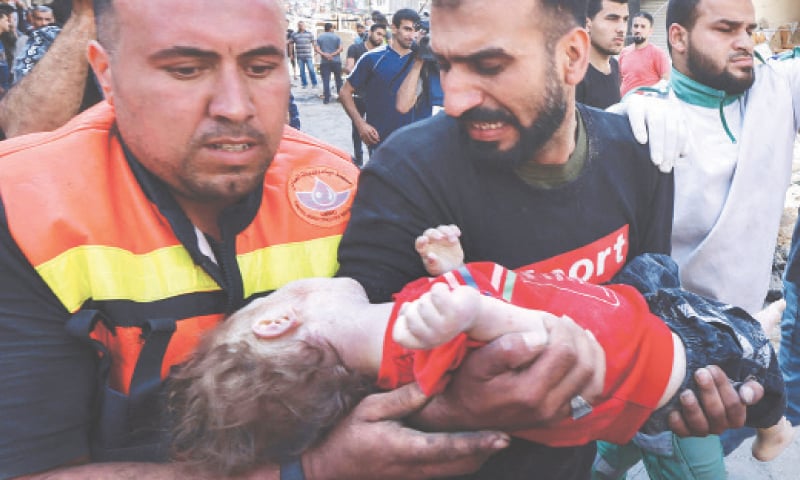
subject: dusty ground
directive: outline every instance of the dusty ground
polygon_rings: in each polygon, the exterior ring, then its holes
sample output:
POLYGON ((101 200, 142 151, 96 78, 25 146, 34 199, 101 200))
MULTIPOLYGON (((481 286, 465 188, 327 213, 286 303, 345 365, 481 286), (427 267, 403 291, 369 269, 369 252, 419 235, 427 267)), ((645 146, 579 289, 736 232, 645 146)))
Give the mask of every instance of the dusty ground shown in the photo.
MULTIPOLYGON (((299 81, 295 81, 292 89, 297 101, 300 112, 303 131, 334 145, 352 154, 351 128, 349 119, 340 104, 334 101, 325 106, 318 96, 322 91, 321 85, 316 89, 300 89, 299 81)), ((793 444, 777 459, 768 463, 762 463, 753 459, 750 453, 751 440, 744 441, 743 445, 726 458, 726 466, 730 480, 794 480, 800 478, 800 436, 798 433, 793 444)), ((787 193, 787 202, 779 238, 779 248, 788 248, 800 200, 800 135, 795 145, 795 155, 793 184, 787 193)), ((650 479, 640 463, 631 470, 629 480, 645 480, 650 479)))

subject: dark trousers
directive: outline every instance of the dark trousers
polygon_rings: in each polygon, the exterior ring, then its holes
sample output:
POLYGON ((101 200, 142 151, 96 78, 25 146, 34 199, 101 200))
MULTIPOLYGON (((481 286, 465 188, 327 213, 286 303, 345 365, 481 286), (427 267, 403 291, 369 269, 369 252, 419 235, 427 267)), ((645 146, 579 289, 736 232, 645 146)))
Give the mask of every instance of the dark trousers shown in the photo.
MULTIPOLYGON (((680 288, 680 283, 677 264, 667 255, 646 254, 633 258, 610 282, 632 285, 643 294, 652 313, 661 318, 674 333, 679 336, 686 348, 686 366, 687 376, 681 389, 687 388, 699 392, 692 373, 699 368, 709 365, 718 365, 737 386, 751 377, 756 380, 764 387, 765 393, 763 398, 758 404, 748 407, 746 425, 755 428, 765 428, 776 424, 785 411, 787 398, 777 356, 758 322, 742 309, 697 295, 680 288)), ((667 430, 667 415, 669 409, 677 404, 678 398, 677 394, 669 404, 653 413, 641 430, 647 434, 667 430)))
POLYGON ((333 72, 337 91, 337 95, 342 87, 343 82, 342 79, 342 65, 338 62, 331 63, 320 63, 320 72, 322 77, 323 89, 323 98, 326 103, 330 101, 331 94, 330 87, 330 76, 333 72))
MULTIPOLYGON (((354 151, 354 164, 359 167, 363 167, 363 159, 362 142, 357 128, 354 122, 351 126, 352 130, 352 139, 354 151)), ((363 118, 366 112, 366 104, 364 99, 358 96, 353 97, 357 109, 362 118, 363 118)))

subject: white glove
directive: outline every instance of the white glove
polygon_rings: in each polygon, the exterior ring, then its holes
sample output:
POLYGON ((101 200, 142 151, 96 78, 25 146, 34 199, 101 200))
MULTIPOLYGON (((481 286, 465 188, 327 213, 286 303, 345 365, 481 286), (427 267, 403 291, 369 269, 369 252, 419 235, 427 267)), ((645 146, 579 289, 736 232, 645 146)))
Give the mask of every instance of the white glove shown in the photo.
POLYGON ((620 114, 627 115, 634 135, 637 141, 642 144, 649 143, 651 158, 652 162, 664 173, 670 172, 678 159, 686 156, 688 152, 688 131, 680 116, 680 109, 671 108, 667 100, 650 96, 633 94, 627 96, 623 102, 610 106, 607 111, 620 114))

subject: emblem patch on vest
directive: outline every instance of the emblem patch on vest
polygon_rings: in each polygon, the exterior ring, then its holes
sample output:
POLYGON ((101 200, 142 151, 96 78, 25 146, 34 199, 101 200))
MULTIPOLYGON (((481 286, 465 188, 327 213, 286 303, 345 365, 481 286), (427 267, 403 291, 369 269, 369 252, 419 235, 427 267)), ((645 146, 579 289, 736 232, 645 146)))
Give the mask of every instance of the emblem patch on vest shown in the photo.
POLYGON ((289 200, 296 214, 309 223, 319 226, 328 227, 340 224, 347 221, 349 214, 355 187, 355 181, 334 168, 323 167, 307 167, 294 171, 289 178, 288 189, 289 200))

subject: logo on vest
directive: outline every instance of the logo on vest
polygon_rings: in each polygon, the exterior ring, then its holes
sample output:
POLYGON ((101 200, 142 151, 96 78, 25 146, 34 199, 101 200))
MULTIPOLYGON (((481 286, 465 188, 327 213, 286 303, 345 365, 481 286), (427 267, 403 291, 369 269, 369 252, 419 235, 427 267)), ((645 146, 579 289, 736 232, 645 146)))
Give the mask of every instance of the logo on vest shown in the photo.
POLYGON ((355 186, 354 180, 342 173, 332 168, 326 167, 307 167, 293 172, 290 177, 288 192, 290 202, 296 214, 309 223, 319 226, 328 227, 347 222, 355 186))

